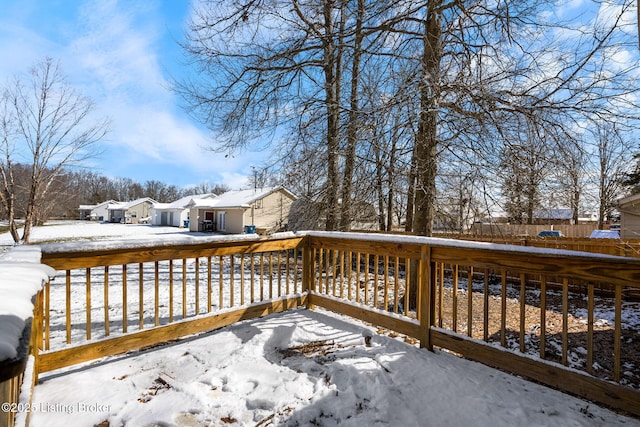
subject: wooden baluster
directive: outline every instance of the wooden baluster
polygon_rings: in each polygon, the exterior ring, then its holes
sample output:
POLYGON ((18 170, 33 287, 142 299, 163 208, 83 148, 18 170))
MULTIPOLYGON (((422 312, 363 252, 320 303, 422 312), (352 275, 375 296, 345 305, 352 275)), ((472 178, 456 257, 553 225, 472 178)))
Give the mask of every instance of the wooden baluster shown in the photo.
POLYGON ((541 290, 540 299, 540 357, 545 360, 546 356, 546 289, 547 287, 546 276, 542 276, 541 279, 540 292, 541 290))
POLYGON ((389 258, 386 254, 383 259, 384 265, 384 281, 383 302, 383 310, 388 312, 389 308, 389 258))
POLYGON ((374 259, 374 285, 373 289, 374 293, 373 299, 374 297, 374 308, 379 308, 378 306, 379 294, 378 290, 379 264, 379 256, 375 254, 374 259))
POLYGON ((86 272, 86 308, 85 306, 86 312, 86 339, 91 340, 92 331, 91 328, 91 269, 87 267, 86 272))
POLYGON ((104 319, 105 335, 107 338, 110 334, 110 330, 109 307, 109 266, 105 266, 104 269, 104 319))
POLYGON ((273 252, 269 252, 269 272, 268 270, 269 276, 269 299, 273 299, 274 294, 273 289, 273 252))
POLYGON ((159 262, 155 260, 154 267, 154 314, 155 312, 154 319, 154 325, 159 326, 160 309, 159 308, 159 262))
POLYGON ((196 257, 195 260, 195 314, 196 316, 200 314, 200 268, 199 257, 196 257))
POLYGON ((139 263, 139 328, 141 331, 144 327, 144 268, 143 263, 139 263))
POLYGON ((438 327, 443 328, 444 310, 444 284, 445 266, 444 262, 438 264, 439 266, 439 280, 437 285, 438 293, 438 327))
POLYGON ((207 259, 207 313, 211 313, 212 301, 212 256, 208 256, 207 259))
POLYGON ((453 280, 452 295, 452 328, 453 332, 457 332, 457 328, 458 300, 459 266, 457 264, 452 267, 453 280))
POLYGON ((506 321, 507 299, 507 272, 504 268, 501 273, 501 319, 500 334, 501 340, 500 342, 502 347, 506 347, 506 321))
POLYGON ((174 318, 174 276, 173 263, 173 259, 169 261, 169 322, 172 323, 174 318))
POLYGON ((526 351, 525 334, 526 308, 526 276, 523 272, 520 275, 520 317, 519 328, 520 332, 519 341, 520 352, 524 353, 526 351))
POLYGON ((221 310, 224 308, 223 299, 224 284, 223 283, 223 256, 219 256, 219 305, 218 309, 221 310))
POLYGON ((235 275, 235 258, 233 254, 231 254, 230 257, 230 278, 229 289, 230 303, 230 307, 234 307, 235 305, 235 279, 234 281, 235 275))
MULTIPOLYGON (((404 312, 405 316, 409 316, 410 297, 411 281, 410 283, 411 273, 411 259, 405 258, 405 285, 404 306, 405 310, 404 312)), ((431 285, 435 286, 435 282, 431 285)))
POLYGON ((369 305, 369 259, 370 255, 368 254, 364 254, 365 260, 364 266, 365 266, 364 290, 364 301, 365 305, 369 305))
POLYGON ((488 342, 489 336, 489 276, 490 274, 489 269, 484 269, 484 287, 483 291, 484 293, 483 297, 484 301, 483 308, 483 323, 484 321, 483 330, 483 338, 485 342, 488 342))
POLYGON ((562 354, 561 363, 566 366, 568 365, 568 317, 569 307, 568 298, 569 280, 566 278, 564 278, 562 288, 562 323, 563 321, 562 330, 562 354))
POLYGON ((127 289, 127 265, 123 263, 122 268, 122 287, 123 285, 122 294, 122 310, 123 316, 122 314, 123 333, 127 333, 128 329, 128 322, 127 289))
POLYGON ((622 333, 621 329, 622 321, 622 286, 616 283, 615 288, 615 314, 614 337, 614 363, 613 378, 615 382, 620 382, 621 360, 621 347, 622 333))
POLYGON ((264 253, 260 253, 260 301, 264 301, 264 253))
POLYGON ((182 262, 182 319, 185 319, 187 316, 187 259, 183 257, 182 262))
POLYGON ((240 305, 244 305, 245 303, 245 256, 244 254, 240 254, 240 305))
POLYGON ((250 302, 253 303, 255 302, 255 254, 251 252, 250 259, 250 281, 251 285, 250 290, 250 302))
POLYGON ((473 326, 473 271, 474 271, 472 266, 468 266, 467 283, 468 302, 467 311, 467 336, 472 338, 473 326))
POLYGON ((394 274, 394 313, 398 314, 399 295, 398 297, 399 291, 399 276, 400 278, 399 269, 399 264, 400 266, 399 257, 397 256, 395 257, 394 274))
POLYGON ((587 286, 588 300, 588 304, 587 311, 588 315, 587 328, 588 326, 587 335, 587 353, 586 370, 589 374, 593 374, 593 349, 594 315, 594 286, 591 282, 587 286))

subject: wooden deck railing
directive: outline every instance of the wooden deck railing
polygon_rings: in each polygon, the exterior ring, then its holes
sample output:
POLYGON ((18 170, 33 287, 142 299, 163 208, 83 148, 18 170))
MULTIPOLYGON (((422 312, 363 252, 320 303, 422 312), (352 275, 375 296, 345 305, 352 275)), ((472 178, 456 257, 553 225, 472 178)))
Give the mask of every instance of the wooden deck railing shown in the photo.
POLYGON ((571 393, 640 415, 640 333, 629 325, 622 309, 632 316, 640 310, 640 304, 629 299, 640 287, 640 260, 636 259, 566 251, 422 238, 360 234, 344 238, 338 233, 314 233, 309 234, 310 259, 314 262, 308 302, 370 322, 419 340, 425 348, 438 347, 474 360, 530 378, 571 393), (612 297, 596 296, 595 288, 605 286, 615 289, 612 297), (416 310, 411 309, 410 301, 417 296, 416 310))
POLYGON ((406 236, 310 232, 294 236, 252 241, 227 241, 154 247, 66 251, 64 243, 53 250, 43 246, 43 262, 60 271, 60 275, 44 289, 41 351, 37 356, 39 372, 162 343, 184 336, 221 327, 237 321, 300 306, 324 308, 367 321, 429 349, 440 348, 640 416, 640 332, 632 329, 623 314, 639 307, 627 297, 640 287, 640 259, 521 247, 406 236), (594 289, 602 283, 615 289, 612 297, 595 295, 594 289))
POLYGON ((44 288, 43 351, 39 358, 39 368, 42 372, 101 357, 157 344, 188 335, 217 328, 239 320, 286 309, 303 304, 302 287, 302 237, 284 239, 224 241, 156 247, 136 247, 112 250, 66 251, 64 245, 56 245, 54 251, 44 245, 42 262, 59 271, 59 276, 44 288))

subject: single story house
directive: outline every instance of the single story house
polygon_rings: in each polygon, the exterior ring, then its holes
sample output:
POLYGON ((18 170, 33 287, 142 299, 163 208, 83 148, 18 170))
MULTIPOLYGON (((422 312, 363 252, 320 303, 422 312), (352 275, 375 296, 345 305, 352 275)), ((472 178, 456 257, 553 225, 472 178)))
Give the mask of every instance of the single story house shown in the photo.
POLYGON ((149 197, 145 197, 128 202, 114 202, 108 205, 107 209, 108 213, 108 222, 134 224, 148 222, 151 217, 151 209, 157 202, 149 197))
POLYGON ((562 208, 558 209, 544 209, 534 210, 533 215, 533 223, 538 225, 557 224, 567 224, 565 225, 573 224, 573 210, 566 208, 562 208))
POLYGON ((190 210, 188 206, 192 200, 209 199, 215 197, 216 195, 212 193, 207 194, 193 195, 186 196, 171 203, 156 203, 151 210, 151 224, 156 225, 182 227, 188 227, 188 222, 190 218, 190 210))
POLYGON ((107 209, 110 203, 111 204, 116 202, 114 200, 110 200, 94 205, 79 205, 79 219, 84 220, 92 220, 103 221, 108 217, 108 213, 107 209))
POLYGON ((620 239, 640 239, 640 194, 635 194, 617 200, 617 209, 620 215, 620 239))
POLYGON ((190 214, 190 231, 207 231, 233 234, 245 232, 245 226, 254 226, 259 233, 267 233, 286 229, 288 224, 288 217, 291 206, 297 198, 293 193, 281 186, 256 189, 230 191, 213 198, 194 199, 189 202, 190 214))

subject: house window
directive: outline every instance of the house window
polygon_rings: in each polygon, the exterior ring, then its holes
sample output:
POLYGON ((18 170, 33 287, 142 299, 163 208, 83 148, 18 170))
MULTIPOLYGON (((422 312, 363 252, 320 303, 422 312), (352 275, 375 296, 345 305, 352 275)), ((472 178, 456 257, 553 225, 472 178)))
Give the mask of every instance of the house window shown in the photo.
POLYGON ((218 220, 217 227, 218 231, 226 231, 226 212, 218 212, 218 220))
POLYGON ((257 209, 262 209, 263 207, 263 199, 259 199, 254 202, 254 208, 257 209))

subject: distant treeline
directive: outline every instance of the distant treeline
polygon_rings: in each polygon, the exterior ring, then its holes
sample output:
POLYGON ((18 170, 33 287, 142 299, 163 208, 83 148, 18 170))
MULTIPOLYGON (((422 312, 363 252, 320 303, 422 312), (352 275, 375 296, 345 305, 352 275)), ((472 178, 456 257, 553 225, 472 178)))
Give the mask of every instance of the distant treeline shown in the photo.
MULTIPOLYGON (((67 218, 72 219, 78 217, 78 207, 82 204, 97 204, 108 200, 129 201, 144 197, 149 197, 159 202, 171 202, 188 195, 193 194, 214 193, 219 194, 231 189, 222 184, 212 184, 205 182, 192 187, 182 188, 175 185, 153 180, 140 183, 128 178, 111 178, 86 170, 67 171, 50 183, 51 188, 44 204, 38 210, 37 219, 41 221, 50 218, 67 218)), ((16 199, 16 216, 20 218, 25 216, 31 171, 31 166, 18 163, 15 167, 16 199)), ((6 219, 6 212, 0 212, 1 219, 6 219)))

